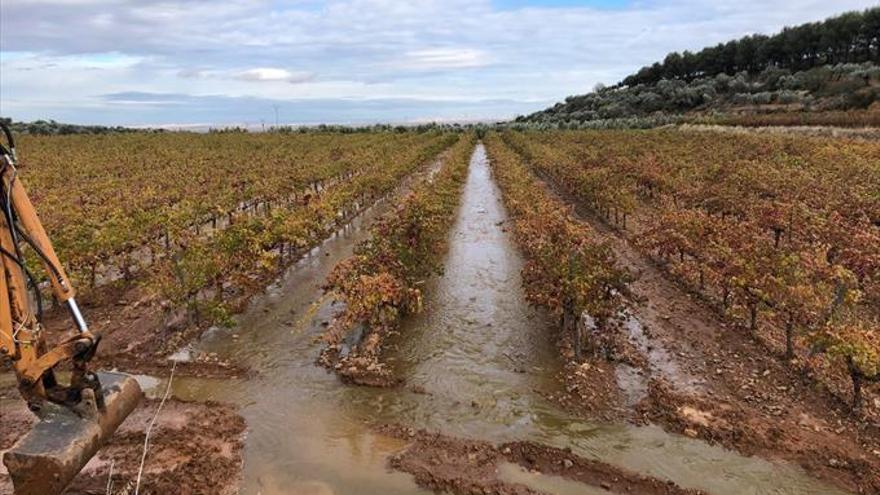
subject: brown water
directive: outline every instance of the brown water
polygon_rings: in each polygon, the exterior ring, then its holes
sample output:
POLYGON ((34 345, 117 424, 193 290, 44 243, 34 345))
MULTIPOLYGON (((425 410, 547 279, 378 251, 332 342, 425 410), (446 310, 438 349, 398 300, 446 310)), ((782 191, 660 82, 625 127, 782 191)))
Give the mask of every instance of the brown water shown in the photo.
MULTIPOLYGON (((209 331, 197 349, 249 363, 260 375, 248 381, 176 379, 172 387, 179 398, 227 400, 240 405, 249 427, 245 450, 243 494, 427 494, 416 487, 408 475, 389 473, 385 467, 385 456, 401 448, 401 442, 370 433, 367 423, 392 422, 494 441, 532 440, 559 447, 569 447, 576 453, 720 494, 826 494, 841 493, 812 480, 798 468, 746 457, 653 427, 595 423, 576 419, 542 398, 540 392, 553 390, 558 366, 551 343, 550 325, 540 312, 530 309, 523 299, 519 276, 522 260, 501 223, 507 218, 482 149, 480 145, 474 153, 457 220, 450 234, 445 274, 429 283, 425 311, 405 322, 401 337, 391 344, 388 358, 407 380, 408 387, 385 390, 346 386, 314 363, 321 346, 316 340, 336 310, 319 288, 332 266, 349 255, 354 244, 365 237, 364 227, 385 209, 384 205, 368 210, 351 225, 313 251, 252 304, 233 329, 209 331), (413 384, 425 389, 426 394, 408 391, 413 384)), ((577 484, 516 471, 512 466, 501 466, 499 476, 558 494, 576 493, 577 484)), ((585 486, 580 493, 593 493, 585 486)))
POLYGON ((566 479, 560 476, 532 472, 517 464, 506 462, 500 464, 497 471, 500 479, 509 483, 515 483, 524 485, 534 490, 555 495, 606 495, 610 492, 599 487, 595 487, 566 479))

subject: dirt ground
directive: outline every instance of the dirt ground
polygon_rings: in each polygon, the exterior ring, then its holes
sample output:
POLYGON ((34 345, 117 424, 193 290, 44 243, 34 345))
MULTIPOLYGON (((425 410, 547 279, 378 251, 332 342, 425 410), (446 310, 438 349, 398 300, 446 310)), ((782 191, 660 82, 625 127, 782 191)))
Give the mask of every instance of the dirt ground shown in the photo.
MULTIPOLYGON (((179 314, 167 312, 157 300, 136 287, 125 291, 106 289, 102 292, 94 294, 87 300, 81 303, 92 331, 101 335, 102 339, 92 363, 93 369, 115 369, 129 373, 164 376, 171 370, 168 355, 194 339, 204 330, 204 325, 198 325, 179 314)), ((246 376, 251 371, 236 364, 224 361, 210 355, 195 355, 191 361, 178 363, 175 373, 180 376, 193 376, 209 378, 217 378, 246 376)), ((72 331, 72 323, 68 313, 62 309, 56 309, 47 313, 44 323, 47 337, 51 342, 62 339, 67 333, 72 331)))
POLYGON ((674 281, 657 265, 629 243, 638 233, 638 215, 626 232, 610 228, 583 209, 577 208, 577 215, 611 240, 622 265, 638 277, 631 287, 636 299, 629 312, 640 324, 644 336, 640 346, 622 324, 617 339, 625 350, 611 361, 593 358, 580 366, 569 364, 564 378, 567 392, 554 399, 586 417, 618 417, 638 423, 655 422, 668 430, 716 443, 745 454, 797 463, 815 477, 857 493, 880 494, 880 399, 875 391, 868 391, 862 412, 853 414, 839 393, 834 393, 795 363, 788 363, 768 348, 766 339, 756 339, 745 329, 724 323, 712 308, 674 281), (615 379, 615 366, 631 366, 647 385, 636 403, 626 403, 626 384, 615 379), (594 403, 589 394, 610 389, 618 392, 603 395, 605 402, 594 403))
MULTIPOLYGON (((151 437, 151 456, 155 453, 157 462, 148 463, 140 493, 220 494, 237 493, 241 467, 245 422, 233 406, 214 402, 194 403, 169 400, 163 409, 151 437)), ((127 373, 166 377, 171 369, 170 355, 197 338, 208 326, 184 311, 171 309, 139 287, 120 288, 122 282, 95 289, 79 302, 88 319, 91 331, 103 337, 91 365, 94 370, 119 370, 127 373)), ((112 439, 84 469, 65 493, 78 494, 105 493, 110 466, 113 462, 113 493, 129 493, 126 487, 136 474, 146 426, 155 412, 157 402, 147 399, 123 424, 112 439)), ((193 354, 190 360, 176 362, 175 377, 224 378, 254 377, 255 371, 240 364, 223 360, 212 354, 193 354)), ((22 401, 0 411, 0 451, 8 448, 28 429, 34 420, 22 401)), ((62 340, 74 329, 66 308, 48 309, 43 322, 49 344, 62 340)), ((272 281, 277 274, 271 273, 232 295, 234 308, 243 310, 253 296, 272 281)), ((403 181, 399 190, 406 190, 416 178, 439 168, 439 158, 403 181)), ((0 493, 11 493, 8 476, 0 471, 0 493)), ((0 389, 0 397, 18 398, 18 392, 13 388, 0 389)), ((0 364, 0 373, 12 373, 0 364)))
MULTIPOLYGON (((845 403, 811 377, 783 360, 742 329, 724 324, 709 306, 670 279, 662 270, 627 241, 635 232, 615 232, 582 210, 581 217, 611 239, 622 265, 639 276, 631 288, 637 298, 629 315, 640 322, 644 340, 635 341, 622 324, 610 359, 594 358, 576 364, 569 343, 561 342, 562 356, 569 361, 563 372, 564 392, 551 397, 567 408, 589 418, 659 424, 668 430, 715 443, 746 454, 796 463, 817 478, 858 493, 880 494, 880 399, 875 391, 867 390, 865 410, 855 416, 845 403), (619 371, 625 367, 634 381, 622 382, 619 371)), ((698 493, 555 449, 530 443, 494 445, 387 425, 381 432, 411 441, 410 447, 389 460, 391 468, 412 474, 421 486, 461 494, 481 493, 526 494, 539 493, 526 486, 501 480, 497 473, 498 463, 509 462, 535 472, 553 474, 620 493, 673 494, 698 493)), ((245 424, 233 407, 216 403, 188 403, 169 399, 160 415, 152 437, 141 493, 237 493, 245 424)), ((111 293, 85 308, 93 327, 104 335, 95 367, 166 376, 170 368, 166 356, 198 331, 135 288, 120 295, 111 293)), ((112 464, 114 493, 125 493, 136 476, 146 428, 159 402, 146 400, 78 477, 67 493, 81 494, 105 493, 112 464)), ((176 376, 233 377, 250 375, 248 370, 206 354, 176 367, 176 376)), ((8 448, 28 429, 33 417, 20 405, 4 408, 0 417, 0 450, 8 448)), ((68 327, 66 315, 56 310, 46 324, 50 331, 68 327)), ((11 493, 8 477, 0 470, 0 493, 11 493)), ((18 392, 5 388, 0 395, 13 396, 18 392)))
MULTIPOLYGON (((164 405, 151 435, 151 443, 140 493, 161 494, 236 493, 240 474, 245 423, 234 407, 218 403, 189 403, 171 399, 164 405)), ((141 295, 138 289, 133 289, 114 299, 102 298, 85 306, 92 329, 104 335, 92 369, 116 369, 130 373, 169 376, 170 364, 166 357, 168 352, 167 338, 180 329, 168 324, 162 307, 141 295)), ((113 464, 113 493, 128 494, 137 473, 146 427, 156 412, 158 401, 145 400, 82 471, 65 493, 76 494, 106 494, 110 464, 113 464)), ((35 419, 22 400, 3 405, 0 414, 0 450, 7 449, 28 430, 35 419)), ((237 377, 250 375, 248 370, 206 355, 176 365, 175 376, 222 377, 237 377)), ((60 338, 70 326, 69 318, 64 311, 49 312, 46 322, 47 335, 53 339, 60 338)), ((0 493, 12 493, 11 482, 0 466, 0 493)), ((0 393, 2 397, 19 398, 16 388, 4 388, 0 393)))
MULTIPOLYGON (((192 403, 169 399, 159 413, 152 431, 140 489, 141 494, 212 494, 231 495, 237 493, 242 461, 241 453, 245 429, 245 422, 232 407, 217 403, 192 403)), ((159 400, 145 400, 122 425, 111 440, 86 466, 65 492, 70 495, 113 494, 133 493, 142 454, 146 428, 156 414, 159 400), (107 491, 112 468, 112 489, 107 491)), ((34 419, 21 402, 4 408, 0 424, 0 450, 9 448, 29 427, 34 419)), ((11 482, 5 471, 0 466, 0 493, 12 493, 11 482)))
POLYGON ((568 451, 528 442, 517 442, 495 445, 483 441, 461 439, 395 425, 384 425, 377 428, 380 433, 408 441, 409 445, 388 461, 392 469, 412 474, 420 486, 437 491, 444 491, 460 495, 483 494, 508 495, 538 495, 542 493, 522 484, 505 481, 499 477, 498 468, 503 461, 516 464, 534 474, 550 474, 617 493, 634 493, 646 495, 662 494, 679 495, 704 493, 699 491, 683 489, 670 482, 640 475, 597 461, 582 458, 568 451))

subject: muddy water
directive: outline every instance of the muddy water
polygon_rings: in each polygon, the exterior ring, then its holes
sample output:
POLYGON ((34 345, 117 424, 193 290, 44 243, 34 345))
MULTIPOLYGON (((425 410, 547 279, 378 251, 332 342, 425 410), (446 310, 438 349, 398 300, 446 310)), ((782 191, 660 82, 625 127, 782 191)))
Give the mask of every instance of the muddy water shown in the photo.
MULTIPOLYGON (((647 358, 652 374, 665 378, 679 390, 692 393, 701 391, 702 380, 682 370, 672 355, 660 342, 652 340, 645 333, 642 322, 635 315, 628 313, 624 315, 624 327, 628 333, 630 342, 647 358)), ((648 381, 640 369, 621 363, 616 366, 615 370, 618 386, 624 392, 625 401, 628 406, 634 406, 648 395, 648 381)))
POLYGON ((534 473, 516 464, 506 462, 499 465, 498 470, 499 479, 507 482, 524 485, 534 490, 545 493, 551 493, 555 495, 606 495, 610 492, 599 487, 594 487, 566 479, 560 476, 534 473))
MULTIPOLYGON (((408 386, 390 391, 344 386, 314 362, 321 347, 315 340, 336 310, 321 294, 320 285, 333 265, 350 254, 353 245, 365 236, 364 229, 384 208, 373 208, 302 260, 250 307, 233 329, 212 331, 197 348, 251 364, 260 376, 248 381, 177 379, 172 386, 177 397, 221 400, 239 403, 250 427, 245 450, 243 494, 422 494, 407 475, 387 472, 384 457, 402 447, 399 442, 370 433, 367 422, 395 422, 493 441, 532 440, 560 447, 570 447, 576 453, 720 494, 828 494, 837 492, 810 479, 799 469, 742 456, 652 427, 592 423, 574 419, 542 398, 541 392, 552 391, 558 364, 552 351, 549 322, 523 301, 519 276, 522 260, 503 227, 506 215, 482 149, 480 145, 473 157, 456 224, 451 231, 444 275, 429 283, 425 312, 406 321, 401 336, 389 349, 389 359, 408 381, 408 386)), ((541 479, 503 465, 499 476, 557 494, 575 493, 577 486, 563 480, 541 479)))

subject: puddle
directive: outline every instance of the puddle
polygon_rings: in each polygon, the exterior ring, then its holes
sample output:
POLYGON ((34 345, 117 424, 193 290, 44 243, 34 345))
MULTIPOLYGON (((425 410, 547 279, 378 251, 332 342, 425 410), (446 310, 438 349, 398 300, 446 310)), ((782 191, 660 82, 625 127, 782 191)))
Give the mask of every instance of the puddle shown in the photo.
POLYGON ((623 392, 626 405, 631 407, 637 404, 648 395, 648 383, 646 378, 640 369, 631 366, 623 363, 618 363, 615 369, 615 375, 618 386, 623 392))
POLYGON ((555 475, 532 472, 517 464, 504 462, 498 465, 497 471, 499 479, 506 482, 520 484, 540 492, 558 495, 609 495, 607 490, 571 480, 555 475))
POLYGON ((163 381, 159 378, 148 375, 136 374, 131 375, 138 384, 145 395, 151 393, 159 388, 163 381))
POLYGON ((647 357, 652 373, 665 378, 679 389, 689 392, 700 392, 702 380, 681 369, 671 353, 658 341, 649 339, 644 330, 642 323, 632 314, 625 315, 624 327, 628 332, 630 341, 647 357))
POLYGON ((191 362, 193 359, 192 351, 191 347, 187 346, 180 349, 169 356, 168 360, 172 361, 181 362, 191 362))

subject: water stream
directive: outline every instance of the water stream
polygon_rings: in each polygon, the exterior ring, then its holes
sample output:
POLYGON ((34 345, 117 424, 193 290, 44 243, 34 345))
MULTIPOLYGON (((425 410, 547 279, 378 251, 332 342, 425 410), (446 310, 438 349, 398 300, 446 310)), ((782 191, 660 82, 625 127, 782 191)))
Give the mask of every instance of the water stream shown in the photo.
MULTIPOLYGON (((428 283, 425 311, 405 321, 400 338, 391 343, 388 354, 396 370, 408 379, 405 387, 382 390, 342 385, 332 374, 314 364, 321 345, 315 340, 335 312, 332 301, 322 296, 320 286, 331 268, 350 254, 353 246, 366 235, 365 227, 388 207, 375 206, 300 261, 253 303, 234 328, 211 331, 196 348, 251 365, 259 375, 249 380, 174 379, 174 395, 187 399, 228 401, 239 404, 249 427, 245 450, 243 494, 422 494, 408 475, 388 472, 384 458, 403 446, 401 442, 373 434, 367 425, 372 422, 394 422, 492 441, 532 440, 559 447, 570 447, 575 453, 719 494, 826 494, 841 493, 808 477, 801 469, 747 457, 654 427, 596 423, 575 419, 541 396, 556 387, 557 363, 548 320, 524 302, 519 276, 522 260, 503 225, 506 215, 481 144, 473 156, 457 220, 451 231, 444 275, 428 283)), ((502 466, 500 477, 559 494, 576 493, 576 484, 553 478, 538 479, 511 466, 502 466)), ((580 493, 594 493, 586 486, 580 493)))

